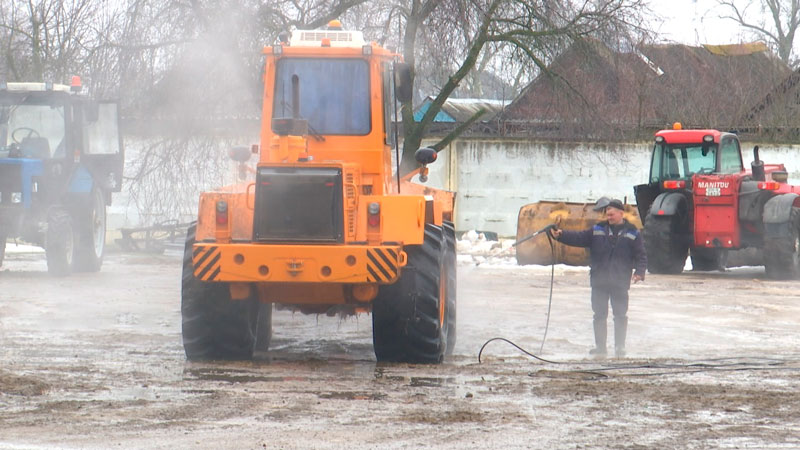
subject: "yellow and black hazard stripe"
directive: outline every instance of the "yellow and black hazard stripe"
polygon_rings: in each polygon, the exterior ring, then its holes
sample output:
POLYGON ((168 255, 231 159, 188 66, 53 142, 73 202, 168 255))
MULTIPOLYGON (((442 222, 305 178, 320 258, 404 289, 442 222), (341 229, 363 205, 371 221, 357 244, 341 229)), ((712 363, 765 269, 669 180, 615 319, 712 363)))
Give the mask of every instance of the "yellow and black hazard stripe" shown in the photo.
POLYGON ((219 248, 215 246, 195 246, 193 255, 194 273, 195 277, 204 281, 212 281, 217 277, 221 270, 220 262, 221 252, 219 248))
POLYGON ((387 282, 392 280, 397 276, 398 270, 397 254, 393 249, 384 249, 376 248, 367 250, 367 258, 368 256, 367 269, 370 275, 366 278, 368 282, 387 282))

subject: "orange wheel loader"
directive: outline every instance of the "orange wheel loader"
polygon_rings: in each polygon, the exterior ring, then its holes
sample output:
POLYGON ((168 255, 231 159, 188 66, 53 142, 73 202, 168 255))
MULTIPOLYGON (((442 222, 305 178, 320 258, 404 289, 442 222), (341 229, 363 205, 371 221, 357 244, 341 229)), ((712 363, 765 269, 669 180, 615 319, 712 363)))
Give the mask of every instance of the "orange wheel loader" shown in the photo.
MULTIPOLYGON (((264 49, 263 115, 259 146, 232 149, 230 156, 244 166, 254 153, 259 153, 253 180, 200 194, 198 221, 188 229, 183 265, 182 288, 182 336, 187 359, 249 359, 269 346, 273 306, 309 314, 349 315, 367 312, 372 314, 374 351, 378 360, 438 364, 454 348, 456 333, 456 261, 452 193, 413 185, 393 173, 392 152, 398 143, 393 124, 397 116, 395 95, 402 100, 410 97, 409 68, 398 60, 398 55, 365 40, 361 32, 344 30, 333 22, 324 30, 296 30, 280 37, 280 42, 264 49)), ((420 149, 416 156, 424 173, 437 154, 431 149, 420 149)))

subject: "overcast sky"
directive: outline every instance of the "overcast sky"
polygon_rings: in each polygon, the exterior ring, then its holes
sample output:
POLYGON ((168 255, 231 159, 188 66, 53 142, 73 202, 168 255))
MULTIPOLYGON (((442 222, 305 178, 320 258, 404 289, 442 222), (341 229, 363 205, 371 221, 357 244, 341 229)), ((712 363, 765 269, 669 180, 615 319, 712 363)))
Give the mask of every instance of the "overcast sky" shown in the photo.
POLYGON ((693 45, 706 44, 724 44, 746 42, 753 39, 746 37, 742 38, 742 30, 733 21, 720 19, 720 11, 715 0, 652 0, 650 8, 664 19, 663 23, 653 23, 653 30, 659 33, 661 41, 670 41, 693 45))

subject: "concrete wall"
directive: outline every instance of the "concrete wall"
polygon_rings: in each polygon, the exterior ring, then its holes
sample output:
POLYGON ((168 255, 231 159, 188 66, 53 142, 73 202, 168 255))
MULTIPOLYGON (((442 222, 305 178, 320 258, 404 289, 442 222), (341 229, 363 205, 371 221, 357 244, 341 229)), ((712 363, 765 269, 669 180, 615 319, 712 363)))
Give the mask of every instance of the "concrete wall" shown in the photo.
MULTIPOLYGON (((521 206, 542 200, 578 202, 593 202, 601 196, 611 196, 635 203, 633 186, 645 182, 649 175, 651 142, 614 144, 547 142, 524 140, 459 139, 441 152, 435 163, 431 165, 428 185, 457 192, 456 209, 456 227, 460 232, 472 229, 497 232, 500 236, 515 236, 517 216, 521 206)), ((115 195, 108 219, 109 229, 140 226, 178 217, 148 220, 148 211, 138 211, 126 191, 130 188, 125 181, 123 193, 115 195)), ((789 171, 789 181, 800 184, 800 146, 764 146, 761 150, 761 159, 768 163, 783 162, 789 171)), ((126 175, 131 175, 135 170, 140 148, 148 144, 148 139, 127 139, 126 144, 126 175)), ((218 163, 227 183, 235 181, 236 165, 224 155, 229 144, 220 145, 218 163)), ((187 210, 195 209, 201 185, 193 185, 199 192, 185 193, 187 210)), ((752 157, 752 144, 744 144, 744 159, 748 168, 752 157)), ((257 138, 242 138, 238 143, 257 142, 257 138)), ((223 181, 214 178, 214 183, 205 187, 211 189, 223 181)), ((433 145, 433 140, 423 145, 433 145)), ((183 181, 176 181, 180 188, 183 181)))
MULTIPOLYGON (((635 204, 633 186, 648 181, 651 146, 651 142, 611 144, 589 143, 537 142, 525 140, 484 140, 462 139, 452 143, 431 167, 429 185, 456 191, 456 229, 461 230, 473 229, 497 232, 500 236, 512 236, 516 234, 517 215, 521 206, 542 200, 577 202, 593 202, 603 195, 623 199, 635 204)), ((783 162, 789 171, 789 182, 800 183, 800 146, 778 146, 761 148, 761 159, 767 163, 783 162)), ((745 164, 748 168, 752 157, 752 144, 743 144, 745 164)))

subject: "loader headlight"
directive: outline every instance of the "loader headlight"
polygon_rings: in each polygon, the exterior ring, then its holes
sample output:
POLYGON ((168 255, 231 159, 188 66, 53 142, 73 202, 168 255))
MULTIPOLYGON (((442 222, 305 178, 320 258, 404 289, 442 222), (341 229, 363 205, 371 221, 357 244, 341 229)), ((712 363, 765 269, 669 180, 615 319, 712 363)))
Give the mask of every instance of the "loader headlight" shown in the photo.
POLYGON ((12 192, 10 197, 11 203, 21 203, 22 201, 22 193, 20 192, 12 192))

